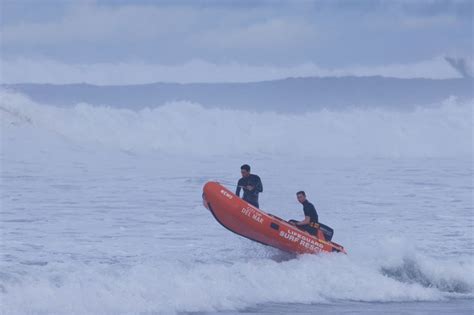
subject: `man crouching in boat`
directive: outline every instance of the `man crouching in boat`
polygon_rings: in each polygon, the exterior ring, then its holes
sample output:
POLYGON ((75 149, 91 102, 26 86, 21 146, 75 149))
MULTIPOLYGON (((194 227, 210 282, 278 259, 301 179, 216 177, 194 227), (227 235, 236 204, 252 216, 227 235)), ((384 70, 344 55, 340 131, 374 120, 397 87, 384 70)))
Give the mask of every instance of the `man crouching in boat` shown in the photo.
POLYGON ((314 224, 318 225, 318 215, 314 205, 307 200, 306 195, 304 191, 300 191, 296 193, 298 201, 303 205, 303 210, 306 218, 302 221, 291 220, 288 222, 304 230, 305 230, 311 234, 316 234, 317 230, 314 226, 314 224))
POLYGON ((258 195, 260 193, 263 191, 263 186, 260 177, 254 174, 251 174, 250 171, 251 169, 249 165, 245 164, 241 166, 241 170, 242 178, 238 182, 236 191, 236 195, 240 197, 240 192, 243 188, 243 200, 247 201, 250 204, 258 208, 259 208, 258 195))

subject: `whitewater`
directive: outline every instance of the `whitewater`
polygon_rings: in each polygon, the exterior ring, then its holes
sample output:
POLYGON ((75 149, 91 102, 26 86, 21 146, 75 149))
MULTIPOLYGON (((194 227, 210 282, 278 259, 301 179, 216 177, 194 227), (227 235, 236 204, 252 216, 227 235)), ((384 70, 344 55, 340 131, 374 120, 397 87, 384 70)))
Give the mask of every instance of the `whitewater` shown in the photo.
POLYGON ((474 100, 459 103, 454 96, 435 106, 417 107, 413 110, 381 107, 334 110, 326 109, 300 114, 210 108, 189 102, 170 102, 156 107, 137 110, 82 103, 68 108, 36 103, 24 95, 2 90, 0 94, 1 151, 0 258, 0 313, 5 314, 109 314, 214 313, 339 313, 376 314, 381 312, 429 314, 435 311, 445 314, 471 314, 474 307, 474 245, 473 154, 474 100), (243 163, 248 163, 262 179, 264 188, 259 201, 262 209, 286 219, 302 219, 302 210, 295 198, 295 191, 304 189, 318 210, 320 220, 336 230, 333 240, 345 247, 349 254, 292 255, 241 238, 220 226, 202 205, 202 187, 208 180, 217 180, 233 190, 243 163))

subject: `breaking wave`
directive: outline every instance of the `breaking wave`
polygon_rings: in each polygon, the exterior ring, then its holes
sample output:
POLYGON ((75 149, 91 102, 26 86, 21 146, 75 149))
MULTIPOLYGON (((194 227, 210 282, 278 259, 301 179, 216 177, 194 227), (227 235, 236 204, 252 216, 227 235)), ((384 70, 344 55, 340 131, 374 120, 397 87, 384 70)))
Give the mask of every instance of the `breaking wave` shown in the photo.
MULTIPOLYGON (((108 314, 198 312, 221 310, 238 310, 264 303, 337 303, 341 301, 383 302, 410 301, 437 301, 449 299, 474 297, 474 266, 472 253, 466 248, 459 248, 462 255, 430 257, 414 249, 406 249, 412 242, 390 243, 345 239, 349 255, 336 254, 274 258, 275 250, 265 248, 258 252, 249 242, 243 249, 245 259, 235 260, 230 257, 201 257, 197 260, 171 256, 168 260, 146 255, 130 260, 83 260, 72 255, 66 259, 44 256, 18 262, 6 254, 0 272, 0 313, 11 314, 108 314)), ((199 105, 184 102, 170 103, 155 109, 132 110, 80 104, 72 108, 61 108, 33 102, 24 96, 3 91, 0 96, 1 154, 11 159, 45 153, 48 163, 56 154, 62 158, 95 151, 134 154, 161 154, 195 156, 260 154, 264 155, 322 157, 340 156, 345 157, 455 157, 472 155, 473 101, 461 104, 450 98, 437 107, 419 108, 413 111, 392 111, 377 109, 357 109, 342 111, 321 111, 298 115, 287 115, 267 112, 259 113, 231 110, 207 109, 199 105)), ((32 218, 14 217, 16 224, 23 225, 32 218)), ((44 189, 32 192, 35 197, 31 202, 41 199, 44 189)), ((359 222, 356 215, 348 218, 355 224, 359 222)), ((59 178, 65 177, 64 169, 59 168, 59 178)), ((58 164, 52 164, 45 172, 51 172, 58 164)), ((18 186, 18 192, 23 194, 23 186, 18 186)), ((444 195, 444 190, 432 193, 444 195)), ((41 167, 51 164, 37 163, 41 167)), ((136 158, 126 162, 135 163, 136 158)))
POLYGON ((2 289, 4 304, 3 308, 7 313, 21 310, 21 313, 46 313, 107 314, 198 311, 239 310, 260 303, 335 303, 343 301, 381 302, 402 301, 436 301, 457 298, 473 298, 474 274, 472 261, 460 262, 437 260, 414 254, 364 257, 356 255, 328 254, 319 256, 303 256, 279 262, 268 258, 257 259, 250 261, 224 264, 220 263, 146 262, 130 267, 111 265, 66 265, 58 263, 31 267, 36 269, 28 276, 22 275, 22 280, 8 279, 1 272, 0 277, 5 285, 2 289), (43 268, 49 269, 46 277, 42 272, 43 268))
POLYGON ((323 110, 304 114, 292 115, 269 112, 257 113, 235 110, 209 109, 197 104, 182 102, 167 103, 161 107, 136 111, 131 109, 117 109, 109 107, 79 104, 72 108, 60 108, 36 103, 22 95, 2 91, 0 107, 2 129, 6 136, 2 139, 10 148, 20 145, 25 138, 40 137, 41 141, 28 140, 28 145, 45 145, 48 151, 54 149, 55 145, 44 144, 49 140, 92 149, 116 149, 134 154, 151 153, 182 154, 200 156, 220 155, 231 156, 250 154, 319 157, 455 157, 472 155, 473 108, 474 101, 459 103, 452 97, 436 107, 418 108, 413 111, 403 111, 376 109, 354 109, 342 111, 323 110))

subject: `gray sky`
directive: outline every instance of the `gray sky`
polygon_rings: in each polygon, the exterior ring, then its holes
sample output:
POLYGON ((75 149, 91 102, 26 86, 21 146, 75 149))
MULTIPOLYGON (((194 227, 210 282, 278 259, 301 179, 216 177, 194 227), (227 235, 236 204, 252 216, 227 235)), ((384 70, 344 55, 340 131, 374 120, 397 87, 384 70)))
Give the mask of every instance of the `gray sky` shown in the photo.
POLYGON ((42 1, 2 0, 1 40, 2 82, 86 82, 106 84, 129 83, 142 83, 156 81, 249 81, 289 76, 324 75, 366 75, 377 74, 404 77, 454 77, 460 75, 443 60, 445 56, 466 58, 472 64, 473 46, 473 1, 219 1, 42 1))

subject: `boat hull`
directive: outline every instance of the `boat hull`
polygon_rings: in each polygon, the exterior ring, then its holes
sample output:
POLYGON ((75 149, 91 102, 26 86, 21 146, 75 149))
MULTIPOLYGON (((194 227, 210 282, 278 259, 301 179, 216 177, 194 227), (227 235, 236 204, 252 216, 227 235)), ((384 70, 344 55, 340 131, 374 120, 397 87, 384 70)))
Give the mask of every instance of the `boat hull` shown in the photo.
POLYGON ((276 216, 267 213, 251 205, 217 182, 207 182, 203 189, 203 198, 204 206, 209 209, 217 221, 227 229, 239 235, 262 244, 274 247, 287 252, 302 254, 307 253, 314 254, 322 252, 345 252, 344 248, 340 245, 330 241, 326 241, 322 232, 318 231, 317 235, 312 235, 281 219, 276 216))

